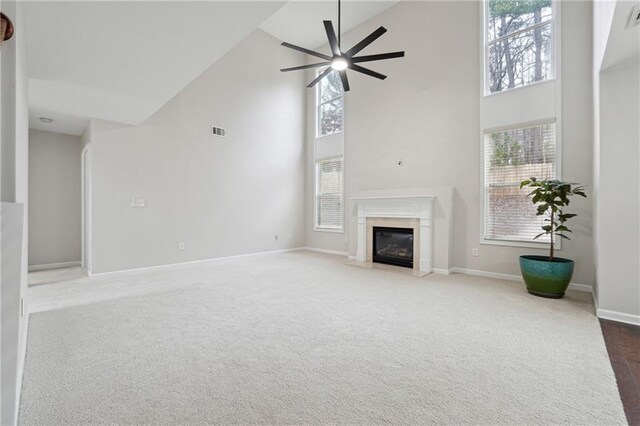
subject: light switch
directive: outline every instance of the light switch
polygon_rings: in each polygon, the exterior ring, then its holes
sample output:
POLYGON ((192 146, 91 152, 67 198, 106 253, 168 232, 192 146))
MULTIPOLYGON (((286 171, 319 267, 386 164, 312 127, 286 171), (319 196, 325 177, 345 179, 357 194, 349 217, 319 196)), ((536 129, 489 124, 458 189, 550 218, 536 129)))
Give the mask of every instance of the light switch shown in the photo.
POLYGON ((145 207, 145 199, 140 198, 136 198, 132 197, 130 201, 130 207, 135 208, 141 208, 145 207))

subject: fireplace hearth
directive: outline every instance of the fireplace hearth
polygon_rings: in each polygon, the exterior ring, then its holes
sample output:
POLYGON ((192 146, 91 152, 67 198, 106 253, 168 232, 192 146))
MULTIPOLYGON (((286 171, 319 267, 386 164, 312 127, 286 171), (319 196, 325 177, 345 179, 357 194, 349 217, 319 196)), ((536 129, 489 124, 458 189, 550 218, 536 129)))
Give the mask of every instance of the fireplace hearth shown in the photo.
POLYGON ((372 262, 388 264, 410 268, 413 268, 414 260, 414 237, 412 228, 384 227, 373 226, 373 245, 372 262))

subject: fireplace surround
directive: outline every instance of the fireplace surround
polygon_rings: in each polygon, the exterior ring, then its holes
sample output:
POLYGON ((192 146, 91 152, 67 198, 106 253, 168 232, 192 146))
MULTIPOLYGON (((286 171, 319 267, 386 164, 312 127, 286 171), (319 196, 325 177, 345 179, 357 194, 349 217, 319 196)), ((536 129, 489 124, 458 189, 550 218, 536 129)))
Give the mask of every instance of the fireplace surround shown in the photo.
POLYGON ((433 205, 436 197, 428 195, 410 195, 408 196, 379 196, 357 197, 352 198, 357 207, 357 242, 355 264, 371 267, 374 263, 373 256, 374 227, 399 228, 408 228, 413 230, 413 276, 425 276, 433 271, 433 205))

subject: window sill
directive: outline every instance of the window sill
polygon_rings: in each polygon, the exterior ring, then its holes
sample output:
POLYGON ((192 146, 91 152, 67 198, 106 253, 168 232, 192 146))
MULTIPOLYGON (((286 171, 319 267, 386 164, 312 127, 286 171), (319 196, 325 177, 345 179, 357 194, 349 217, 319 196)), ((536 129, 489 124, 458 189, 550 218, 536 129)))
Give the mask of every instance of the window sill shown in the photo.
POLYGON ((335 136, 340 135, 344 133, 344 130, 324 135, 316 135, 315 139, 317 140, 327 138, 333 136, 335 136))
MULTIPOLYGON (((480 244, 483 245, 489 245, 509 247, 513 247, 528 248, 544 250, 549 251, 550 243, 538 242, 532 242, 511 240, 485 239, 481 239, 480 244)), ((555 248, 556 252, 561 250, 561 244, 556 241, 555 248)))
POLYGON ((324 228, 315 227, 314 230, 316 232, 338 233, 340 234, 344 233, 344 229, 342 228, 340 229, 324 228))
POLYGON ((485 89, 484 97, 486 98, 495 96, 507 93, 512 93, 512 92, 521 90, 541 85, 557 81, 555 77, 550 78, 536 82, 525 85, 507 89, 497 92, 488 92, 488 89, 485 89))

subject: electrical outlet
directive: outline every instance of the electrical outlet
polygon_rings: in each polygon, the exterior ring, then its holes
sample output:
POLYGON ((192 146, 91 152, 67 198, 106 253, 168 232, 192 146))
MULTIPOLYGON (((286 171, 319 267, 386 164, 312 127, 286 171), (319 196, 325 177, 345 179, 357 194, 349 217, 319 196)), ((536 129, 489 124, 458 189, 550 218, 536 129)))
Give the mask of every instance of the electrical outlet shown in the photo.
POLYGON ((179 242, 178 246, 178 250, 184 250, 185 248, 185 242, 179 242))
POLYGON ((278 235, 275 235, 274 238, 275 241, 278 241, 279 238, 278 235))
POLYGON ((479 252, 477 248, 473 248, 472 251, 472 255, 473 257, 477 257, 479 256, 479 252))

